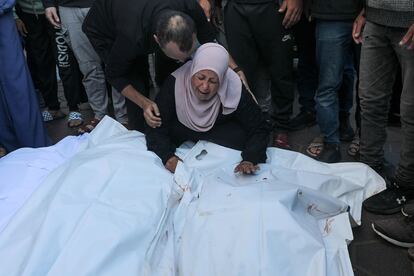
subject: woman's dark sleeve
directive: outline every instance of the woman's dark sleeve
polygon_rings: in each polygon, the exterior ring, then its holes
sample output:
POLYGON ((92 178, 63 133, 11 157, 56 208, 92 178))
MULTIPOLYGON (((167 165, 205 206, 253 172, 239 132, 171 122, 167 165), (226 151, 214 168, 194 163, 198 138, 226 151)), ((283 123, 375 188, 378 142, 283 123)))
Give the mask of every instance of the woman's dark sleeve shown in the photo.
POLYGON ((161 159, 164 165, 174 154, 176 147, 172 141, 170 136, 172 125, 176 117, 175 98, 175 78, 170 75, 165 81, 163 86, 156 98, 155 101, 159 109, 161 116, 162 123, 160 127, 156 128, 152 128, 146 125, 146 138, 147 146, 148 150, 152 151, 158 155, 161 159))
POLYGON ((269 135, 271 131, 271 126, 269 122, 268 123, 259 107, 254 101, 251 95, 243 88, 240 102, 236 111, 235 110, 235 115, 245 131, 247 136, 245 148, 242 152, 243 161, 249 161, 254 164, 266 162, 266 150, 269 140, 269 135))

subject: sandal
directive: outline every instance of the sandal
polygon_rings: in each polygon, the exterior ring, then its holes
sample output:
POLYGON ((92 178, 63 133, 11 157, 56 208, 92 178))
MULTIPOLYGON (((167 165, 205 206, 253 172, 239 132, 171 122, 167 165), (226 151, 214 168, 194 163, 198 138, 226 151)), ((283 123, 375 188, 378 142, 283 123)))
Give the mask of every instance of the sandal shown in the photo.
POLYGON ((7 153, 6 149, 5 148, 0 146, 0 158, 4 157, 7 153))
POLYGON ((60 109, 58 110, 44 110, 42 113, 43 121, 46 122, 47 122, 63 118, 66 116, 60 109))
POLYGON ((320 155, 324 148, 324 140, 323 136, 317 136, 319 137, 314 138, 307 148, 306 151, 306 155, 307 155, 314 158, 320 155))
POLYGON ((347 152, 350 156, 354 157, 358 155, 360 150, 360 141, 359 137, 356 136, 352 141, 348 147, 347 152))
POLYGON ((79 128, 77 132, 79 133, 77 134, 82 134, 91 132, 95 127, 99 124, 100 120, 95 118, 96 119, 93 119, 88 123, 82 127, 79 128))
POLYGON ((77 127, 83 124, 83 120, 82 115, 80 112, 75 111, 71 111, 68 115, 68 122, 67 120, 68 127, 72 128, 77 127))

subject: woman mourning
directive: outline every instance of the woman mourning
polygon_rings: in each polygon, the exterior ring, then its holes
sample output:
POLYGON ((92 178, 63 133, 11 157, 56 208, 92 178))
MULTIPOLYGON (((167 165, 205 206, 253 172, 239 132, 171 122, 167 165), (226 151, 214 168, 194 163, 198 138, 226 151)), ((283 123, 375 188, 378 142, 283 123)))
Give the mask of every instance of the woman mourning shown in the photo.
POLYGON ((174 173, 179 158, 174 155, 177 146, 186 141, 206 140, 223 146, 242 151, 242 162, 235 168, 235 172, 249 174, 254 173, 258 168, 257 164, 266 162, 266 149, 271 128, 263 116, 260 109, 243 86, 237 74, 228 67, 229 55, 225 48, 218 44, 212 43, 206 43, 197 50, 192 60, 188 62, 174 72, 168 77, 155 101, 160 110, 162 123, 159 127, 153 128, 147 127, 146 136, 148 150, 154 151, 162 160, 168 170, 174 173))

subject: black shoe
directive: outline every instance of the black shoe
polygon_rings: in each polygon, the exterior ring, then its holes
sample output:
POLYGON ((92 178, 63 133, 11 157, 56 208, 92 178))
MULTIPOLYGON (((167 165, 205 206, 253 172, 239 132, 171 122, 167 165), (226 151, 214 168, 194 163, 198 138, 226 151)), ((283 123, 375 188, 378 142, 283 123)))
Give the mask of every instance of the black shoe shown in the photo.
POLYGON ((289 129, 292 130, 300 130, 307 127, 310 127, 316 124, 316 116, 314 112, 302 111, 292 119, 290 120, 289 125, 289 129))
POLYGON ((340 148, 338 144, 329 143, 325 143, 323 148, 319 155, 315 157, 316 160, 327 163, 335 163, 340 161, 341 159, 341 157, 340 148))
POLYGON ((339 129, 340 141, 342 141, 349 142, 353 140, 355 136, 355 132, 351 126, 349 120, 349 113, 344 112, 340 112, 339 117, 339 122, 340 124, 339 129))
POLYGON ((372 229, 381 237, 387 241, 395 245, 402 247, 410 248, 410 247, 414 246, 414 219, 411 215, 410 217, 402 217, 379 220, 373 223, 372 224, 372 229))
POLYGON ((372 196, 364 201, 363 204, 364 209, 370 212, 378 214, 393 214, 399 212, 404 205, 410 201, 414 200, 414 190, 399 186, 393 181, 385 190, 377 194, 372 196))

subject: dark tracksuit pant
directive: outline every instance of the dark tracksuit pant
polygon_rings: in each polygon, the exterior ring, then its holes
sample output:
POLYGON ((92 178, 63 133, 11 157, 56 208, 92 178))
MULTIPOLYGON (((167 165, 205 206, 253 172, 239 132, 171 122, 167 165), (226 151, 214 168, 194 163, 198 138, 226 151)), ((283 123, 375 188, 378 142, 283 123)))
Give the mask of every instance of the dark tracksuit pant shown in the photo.
POLYGON ((87 102, 88 100, 82 81, 83 77, 80 71, 78 63, 72 51, 67 42, 66 38, 67 34, 67 30, 63 29, 54 29, 55 35, 55 41, 54 45, 56 48, 55 56, 60 78, 61 78, 65 97, 68 103, 69 111, 78 111, 78 104, 83 102, 87 102))
POLYGON ((270 75, 273 110, 273 117, 275 121, 275 125, 278 130, 287 131, 290 117, 292 113, 292 106, 294 98, 293 63, 292 59, 293 57, 292 48, 293 44, 292 37, 290 30, 285 29, 282 25, 284 14, 278 12, 279 7, 275 0, 263 3, 250 4, 238 3, 233 1, 229 1, 226 6, 224 11, 225 17, 225 25, 226 37, 230 53, 238 65, 245 72, 249 85, 254 93, 255 89, 257 76, 256 76, 259 60, 266 66, 270 75))
POLYGON ((79 67, 65 39, 66 31, 61 29, 56 29, 49 23, 44 15, 40 14, 38 15, 26 13, 22 11, 18 13, 20 19, 25 23, 28 33, 25 39, 26 44, 25 47, 27 52, 29 68, 33 79, 37 87, 41 92, 47 107, 51 110, 58 110, 60 107, 57 94, 56 64, 58 67, 68 105, 70 111, 78 111, 78 105, 81 101, 81 95, 85 93, 82 83, 82 76, 80 72, 79 67))

